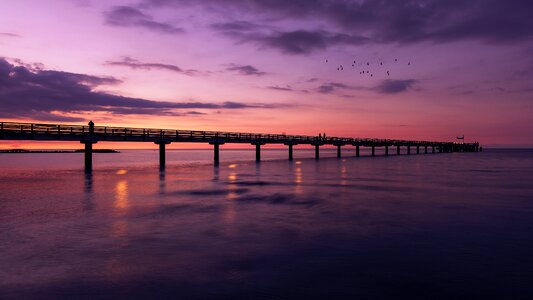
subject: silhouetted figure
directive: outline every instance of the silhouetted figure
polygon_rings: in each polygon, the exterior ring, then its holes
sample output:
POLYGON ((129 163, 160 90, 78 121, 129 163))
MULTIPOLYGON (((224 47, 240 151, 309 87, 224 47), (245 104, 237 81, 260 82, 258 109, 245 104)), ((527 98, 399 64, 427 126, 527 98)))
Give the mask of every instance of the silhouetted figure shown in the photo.
POLYGON ((94 133, 94 123, 91 119, 89 123, 88 122, 89 127, 89 131, 91 134, 94 133))
POLYGON ((369 62, 367 62, 367 66, 369 66, 369 62))
POLYGON ((390 76, 389 70, 388 72, 387 70, 387 75, 390 76))
POLYGON ((326 59, 325 62, 328 63, 328 59, 326 59))
POLYGON ((373 74, 369 75, 372 77, 373 77, 373 74))
POLYGON ((397 62, 398 60, 396 57, 395 61, 397 62))
POLYGON ((412 65, 410 64, 412 63, 408 62, 408 66, 412 65))
POLYGON ((381 65, 383 65, 382 61, 380 64, 381 65))

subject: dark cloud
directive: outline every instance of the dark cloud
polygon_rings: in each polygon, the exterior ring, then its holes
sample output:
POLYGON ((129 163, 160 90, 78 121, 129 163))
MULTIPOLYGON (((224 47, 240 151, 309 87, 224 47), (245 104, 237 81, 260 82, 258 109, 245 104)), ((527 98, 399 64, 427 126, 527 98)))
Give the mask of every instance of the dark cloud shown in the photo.
POLYGON ((230 36, 247 41, 255 41, 265 47, 270 47, 292 54, 305 54, 334 45, 358 45, 364 43, 393 43, 406 44, 422 42, 433 42, 437 43, 467 40, 477 40, 497 44, 526 41, 530 42, 533 35, 533 19, 530 15, 533 10, 533 2, 529 0, 407 0, 403 1, 389 0, 294 0, 290 1, 278 0, 144 0, 148 6, 165 6, 180 9, 184 6, 196 5, 210 12, 222 12, 233 11, 247 17, 262 20, 264 24, 252 24, 245 21, 237 21, 211 26, 216 30, 228 32, 230 36), (294 20, 289 28, 285 23, 285 29, 267 34, 257 29, 259 25, 273 25, 280 20, 294 20), (309 28, 309 22, 321 24, 321 28, 329 28, 330 32, 319 31, 309 28))
POLYGON ((118 66, 128 67, 132 69, 137 69, 150 70, 155 69, 166 70, 187 75, 194 75, 198 73, 198 71, 193 69, 184 70, 179 67, 175 65, 170 64, 154 63, 147 63, 136 60, 129 57, 123 57, 122 60, 116 61, 109 61, 105 62, 105 65, 118 66))
POLYGON ((105 20, 107 24, 115 26, 134 27, 139 27, 147 29, 152 31, 169 34, 175 34, 182 33, 185 31, 181 28, 176 27, 171 24, 160 22, 154 21, 152 17, 146 14, 135 8, 128 6, 116 6, 109 11, 105 13, 105 20))
POLYGON ((228 71, 235 71, 243 75, 261 76, 267 74, 266 72, 260 71, 256 68, 250 65, 243 65, 231 64, 225 69, 228 71))
POLYGON ((114 95, 109 93, 95 90, 102 85, 118 85, 121 81, 111 77, 103 77, 50 70, 36 69, 26 66, 17 66, 0 57, 0 117, 11 118, 28 118, 51 121, 78 121, 80 118, 64 116, 69 113, 104 112, 121 115, 140 114, 175 116, 202 114, 189 109, 215 109, 279 108, 287 106, 280 104, 245 103, 229 101, 221 103, 189 102, 174 102, 158 101, 114 95))
POLYGON ((375 87, 372 89, 380 93, 387 94, 394 94, 406 91, 412 88, 415 83, 417 83, 417 81, 413 79, 410 79, 406 80, 385 80, 375 87))
POLYGON ((271 31, 267 32, 261 31, 255 31, 249 32, 250 28, 243 30, 234 29, 228 31, 220 30, 223 33, 235 39, 240 43, 252 43, 257 45, 261 48, 272 48, 288 54, 308 54, 317 50, 322 50, 335 45, 360 45, 368 42, 368 38, 358 36, 354 36, 346 34, 336 34, 321 30, 313 31, 306 30, 286 31, 271 31))

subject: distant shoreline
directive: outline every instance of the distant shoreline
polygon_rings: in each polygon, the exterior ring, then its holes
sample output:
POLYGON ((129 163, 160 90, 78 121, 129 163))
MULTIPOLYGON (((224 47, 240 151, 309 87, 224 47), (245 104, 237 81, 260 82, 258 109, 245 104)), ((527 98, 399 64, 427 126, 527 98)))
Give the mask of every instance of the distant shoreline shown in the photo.
MULTIPOLYGON (((84 153, 85 151, 84 149, 72 150, 35 150, 15 149, 12 149, 8 150, 0 150, 0 154, 7 153, 16 154, 37 153, 84 153)), ((93 153, 120 153, 119 151, 110 149, 95 149, 94 148, 93 153)))

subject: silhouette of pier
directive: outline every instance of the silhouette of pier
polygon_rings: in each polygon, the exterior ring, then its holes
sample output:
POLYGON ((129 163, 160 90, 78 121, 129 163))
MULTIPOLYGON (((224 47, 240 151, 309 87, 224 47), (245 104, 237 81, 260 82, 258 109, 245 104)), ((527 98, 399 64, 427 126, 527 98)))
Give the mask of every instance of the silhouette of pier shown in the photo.
POLYGON ((232 143, 256 145, 256 160, 261 161, 261 146, 269 144, 280 144, 288 147, 288 159, 293 160, 293 145, 309 145, 315 147, 315 158, 320 159, 320 146, 329 145, 337 147, 337 157, 341 157, 341 147, 346 146, 355 146, 356 157, 360 157, 360 147, 366 147, 371 148, 371 155, 375 156, 377 147, 384 148, 385 157, 389 155, 389 147, 396 147, 396 154, 400 155, 400 149, 404 146, 407 150, 407 154, 411 154, 411 148, 416 149, 416 154, 420 154, 421 149, 426 153, 477 152, 482 150, 478 143, 466 143, 386 139, 360 138, 332 137, 297 135, 252 133, 163 129, 96 126, 90 121, 89 126, 75 125, 0 122, 0 140, 28 140, 51 141, 78 141, 84 145, 85 161, 85 171, 92 171, 92 164, 93 144, 106 141, 119 142, 150 142, 159 145, 159 159, 161 168, 165 168, 165 147, 171 143, 207 143, 214 146, 214 163, 219 164, 219 157, 220 145, 232 143))

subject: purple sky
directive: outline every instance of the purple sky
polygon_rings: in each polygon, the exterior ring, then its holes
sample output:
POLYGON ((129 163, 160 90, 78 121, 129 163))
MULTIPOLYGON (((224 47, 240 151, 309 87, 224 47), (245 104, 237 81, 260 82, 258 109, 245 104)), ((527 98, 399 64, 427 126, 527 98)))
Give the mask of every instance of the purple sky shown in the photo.
POLYGON ((533 146, 533 22, 531 1, 455 0, 409 1, 218 0, 62 1, 0 1, 0 120, 83 123, 92 118, 98 124, 133 126, 304 134, 325 133, 339 136, 448 140, 464 133, 467 140, 477 140, 486 145, 533 146))

